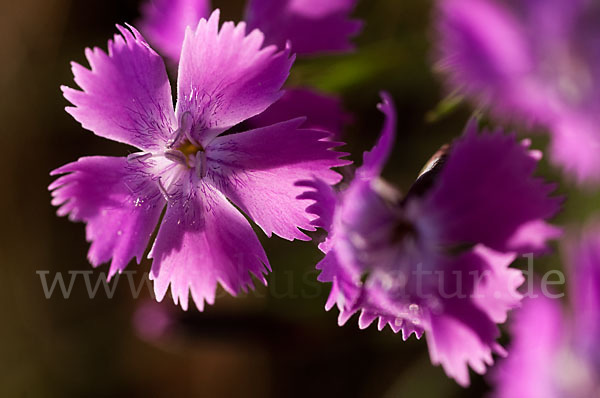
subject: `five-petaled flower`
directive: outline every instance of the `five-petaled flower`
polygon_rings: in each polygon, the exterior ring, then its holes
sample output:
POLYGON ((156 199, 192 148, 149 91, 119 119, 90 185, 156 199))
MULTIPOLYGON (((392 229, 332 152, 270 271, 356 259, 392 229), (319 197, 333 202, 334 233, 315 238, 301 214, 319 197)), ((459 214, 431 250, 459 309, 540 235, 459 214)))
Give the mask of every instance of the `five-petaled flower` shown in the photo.
POLYGON ((469 384, 468 364, 480 374, 493 362, 492 353, 504 354, 504 350, 496 341, 499 335, 497 324, 506 321, 507 311, 519 304, 521 296, 516 290, 523 281, 522 271, 508 268, 518 254, 546 251, 546 240, 559 236, 560 230, 545 222, 559 210, 560 199, 548 197, 554 186, 532 176, 541 153, 528 149, 529 142, 519 143, 514 136, 499 131, 478 133, 476 123, 470 123, 463 136, 457 140, 425 170, 404 197, 379 176, 394 143, 396 116, 390 98, 386 94, 380 108, 388 117, 381 136, 371 152, 365 153, 364 161, 347 189, 336 194, 325 181, 302 181, 301 185, 314 188, 303 197, 320 200, 308 209, 320 217, 314 223, 329 230, 328 239, 319 246, 326 256, 316 267, 322 271, 318 280, 333 283, 326 309, 338 305, 340 326, 354 314, 360 311, 359 326, 364 329, 377 319, 379 330, 388 325, 406 339, 413 333, 419 338, 426 331, 431 359, 462 385, 469 384))
POLYGON ((111 260, 110 276, 124 269, 134 256, 139 263, 166 206, 150 255, 156 296, 161 301, 169 286, 175 302, 187 309, 189 290, 197 306, 202 310, 205 302, 213 303, 218 282, 233 295, 252 286, 252 274, 266 284, 263 273, 270 267, 265 252, 247 220, 234 206, 238 207, 270 237, 273 233, 287 239, 309 239, 298 229, 314 230, 304 201, 296 198, 304 192, 294 182, 315 176, 331 184, 337 183, 342 177, 330 168, 349 163, 339 158, 344 154, 331 149, 340 144, 331 141, 324 132, 299 128, 304 119, 295 119, 241 133, 222 134, 237 124, 262 112, 282 96, 281 90, 294 59, 288 48, 280 52, 273 46, 263 48, 263 34, 256 30, 246 35, 246 25, 227 22, 219 29, 219 12, 215 11, 209 20, 202 19, 195 29, 187 29, 180 59, 177 85, 178 101, 174 110, 169 82, 163 61, 149 46, 137 30, 118 27, 121 34, 110 41, 108 55, 98 48, 85 50, 92 70, 73 63, 75 81, 83 91, 63 87, 64 96, 75 106, 66 109, 85 128, 100 136, 137 147, 141 151, 126 157, 86 157, 53 171, 53 175, 65 174, 50 185, 58 213, 86 223, 86 235, 91 244, 88 257, 94 267, 111 260))

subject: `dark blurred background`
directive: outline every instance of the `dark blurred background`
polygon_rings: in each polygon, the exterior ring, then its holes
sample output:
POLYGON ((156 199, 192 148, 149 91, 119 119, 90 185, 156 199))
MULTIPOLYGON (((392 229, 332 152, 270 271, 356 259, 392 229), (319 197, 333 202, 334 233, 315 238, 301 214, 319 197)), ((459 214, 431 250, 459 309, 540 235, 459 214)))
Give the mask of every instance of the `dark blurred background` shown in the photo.
MULTIPOLYGON (((275 272, 269 276, 269 287, 259 287, 256 292, 234 299, 221 292, 216 304, 199 313, 193 306, 186 314, 168 298, 155 305, 146 289, 134 300, 126 279, 122 279, 110 300, 101 286, 95 298, 90 299, 80 274, 67 300, 57 291, 46 300, 38 271, 49 271, 48 282, 60 271, 68 284, 70 271, 90 271, 83 226, 55 216, 47 189, 52 169, 86 155, 127 155, 129 148, 97 137, 83 129, 63 110, 67 104, 58 88, 62 84, 74 85, 69 63, 72 59, 87 66, 83 53, 86 46, 106 47, 107 40, 115 33, 115 23, 134 23, 139 17, 139 1, 81 0, 3 0, 0 7, 2 149, 0 182, 3 186, 0 201, 4 214, 1 240, 0 307, 0 397, 134 397, 157 396, 262 397, 346 396, 351 397, 480 397, 489 389, 482 377, 474 375, 471 389, 462 389, 430 363, 425 342, 411 338, 407 343, 388 329, 378 332, 374 326, 361 332, 354 317, 343 327, 337 327, 337 311, 323 311, 330 286, 317 283, 314 266, 321 257, 315 243, 294 243, 261 237, 275 272)), ((431 1, 416 0, 362 0, 355 15, 367 22, 355 53, 299 61, 291 74, 290 85, 310 85, 340 95, 354 118, 345 135, 354 160, 374 143, 383 121, 376 107, 381 89, 391 91, 399 111, 399 137, 385 176, 406 191, 425 162, 439 147, 460 134, 472 110, 467 104, 445 113, 440 103, 447 94, 431 66, 431 1)), ((561 183, 560 192, 571 197, 557 222, 569 225, 580 221, 590 213, 599 197, 591 192, 577 193, 571 185, 561 183)), ((213 1, 223 11, 223 20, 240 20, 243 0, 213 1)), ((540 270, 560 267, 560 257, 554 254, 535 263, 540 270)), ((142 275, 151 265, 146 259, 141 265, 131 264, 136 284, 143 282, 142 275)), ((560 177, 544 163, 540 173, 552 179, 560 177)), ((93 284, 108 267, 102 266, 89 276, 93 284)), ((536 138, 534 147, 545 148, 545 138, 536 138)))

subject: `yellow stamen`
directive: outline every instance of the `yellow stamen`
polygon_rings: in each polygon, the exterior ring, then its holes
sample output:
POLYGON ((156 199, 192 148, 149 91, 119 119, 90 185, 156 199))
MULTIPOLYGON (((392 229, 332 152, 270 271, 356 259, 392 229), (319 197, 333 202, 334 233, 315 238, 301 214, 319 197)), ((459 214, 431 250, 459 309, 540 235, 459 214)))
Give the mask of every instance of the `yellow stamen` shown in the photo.
POLYGON ((177 149, 181 152, 186 156, 186 158, 190 155, 194 155, 199 151, 204 151, 204 148, 196 146, 187 140, 181 144, 177 149))

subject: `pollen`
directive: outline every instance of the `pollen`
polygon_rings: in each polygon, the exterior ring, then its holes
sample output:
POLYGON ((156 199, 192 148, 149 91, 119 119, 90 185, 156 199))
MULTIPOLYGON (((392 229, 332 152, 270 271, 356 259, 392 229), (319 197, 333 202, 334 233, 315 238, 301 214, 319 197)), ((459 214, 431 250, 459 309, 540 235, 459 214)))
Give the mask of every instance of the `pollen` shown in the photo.
POLYGON ((200 151, 204 151, 203 147, 192 144, 189 140, 185 140, 177 149, 178 150, 184 154, 186 158, 188 158, 190 154, 195 156, 196 153, 200 151))

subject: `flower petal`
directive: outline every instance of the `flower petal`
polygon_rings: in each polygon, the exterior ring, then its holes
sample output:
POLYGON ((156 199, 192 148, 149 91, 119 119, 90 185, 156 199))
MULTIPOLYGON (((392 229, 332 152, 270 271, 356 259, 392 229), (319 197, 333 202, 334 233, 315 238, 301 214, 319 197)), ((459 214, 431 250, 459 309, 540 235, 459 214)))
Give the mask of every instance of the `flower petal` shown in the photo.
POLYGON ((396 302, 390 305, 390 300, 385 297, 388 288, 380 288, 379 279, 374 275, 378 272, 372 268, 373 262, 382 267, 398 267, 396 252, 390 252, 385 255, 361 252, 356 247, 381 246, 380 238, 386 240, 381 231, 393 232, 395 225, 395 214, 389 206, 377 193, 378 185, 384 183, 378 179, 370 181, 358 179, 352 182, 348 189, 342 192, 336 210, 332 229, 326 241, 318 246, 326 255, 315 267, 322 272, 318 276, 319 281, 333 283, 327 307, 328 310, 336 303, 339 310, 339 325, 344 324, 355 312, 362 312, 358 322, 361 328, 366 327, 375 319, 379 319, 378 323, 381 330, 387 324, 396 332, 402 330, 405 337, 414 332, 420 337, 422 330, 399 317, 392 308, 396 302))
POLYGON ((563 166, 566 172, 575 177, 578 182, 583 183, 596 183, 600 182, 600 158, 598 154, 600 151, 600 136, 597 129, 600 120, 595 114, 595 118, 589 120, 585 118, 577 117, 567 117, 556 123, 553 127, 550 155, 553 161, 563 166))
POLYGON ((439 2, 437 53, 438 66, 448 77, 449 82, 453 90, 457 88, 478 99, 487 105, 492 104, 508 111, 518 108, 518 102, 526 97, 523 92, 525 81, 532 67, 526 33, 511 13, 501 6, 489 1, 473 0, 448 0, 439 2))
POLYGON ((311 189, 297 197, 297 199, 305 199, 314 201, 314 203, 307 207, 306 211, 319 217, 311 222, 314 226, 322 228, 326 231, 331 231, 332 223, 337 201, 337 197, 333 187, 322 180, 318 179, 314 179, 312 180, 306 180, 298 181, 295 185, 311 189))
POLYGON ((487 266, 484 272, 479 275, 473 290, 473 298, 477 306, 485 312, 496 323, 504 323, 507 318, 507 312, 519 306, 523 296, 518 292, 518 288, 522 285, 525 279, 521 270, 508 268, 517 256, 513 253, 502 253, 496 252, 482 245, 478 245, 472 250, 487 262, 487 266))
POLYGON ((274 44, 283 48, 288 40, 291 41, 294 51, 300 54, 316 54, 324 52, 338 52, 349 51, 354 48, 349 39, 360 32, 363 23, 349 18, 356 5, 357 0, 251 0, 248 5, 246 19, 250 27, 259 29, 265 33, 268 44, 274 44))
MULTIPOLYGON (((346 191, 351 192, 368 192, 367 196, 372 193, 371 185, 375 185, 380 189, 389 190, 387 185, 381 179, 377 179, 392 151, 396 133, 396 114, 392 100, 388 93, 382 92, 383 101, 378 107, 386 117, 384 126, 376 144, 371 151, 364 153, 364 164, 356 172, 356 179, 346 191)), ((315 204, 310 206, 307 211, 319 217, 312 223, 330 232, 338 196, 331 186, 318 179, 300 181, 297 185, 313 189, 300 197, 315 200, 315 204)), ((384 213, 385 218, 390 214, 384 213)))
POLYGON ((164 201, 157 186, 151 179, 141 164, 128 162, 125 158, 95 157, 86 157, 53 171, 52 175, 67 174, 60 177, 49 186, 53 197, 52 204, 59 207, 58 215, 63 216, 68 215, 71 221, 82 221, 86 223, 86 236, 91 245, 88 256, 93 266, 98 266, 112 259, 108 277, 124 269, 134 256, 139 264, 151 236, 157 225, 164 205, 164 201))
POLYGON ((486 365, 490 367, 493 363, 492 353, 494 348, 498 347, 494 341, 499 337, 499 332, 495 324, 488 319, 483 312, 467 302, 461 302, 439 315, 432 315, 430 329, 426 333, 430 356, 432 364, 441 364, 448 376, 454 378, 461 386, 466 387, 470 384, 469 379, 469 365, 479 374, 485 373, 486 365), (477 326, 474 331, 473 325, 477 326))
POLYGON ((206 149, 208 168, 208 176, 214 185, 263 229, 269 237, 273 233, 286 239, 308 239, 298 228, 314 231, 315 227, 311 223, 311 218, 306 211, 306 202, 297 198, 307 189, 295 184, 301 180, 318 178, 328 184, 334 184, 340 181, 341 176, 330 168, 350 163, 339 158, 345 154, 331 149, 341 144, 326 140, 328 133, 314 130, 298 129, 304 119, 296 119, 271 126, 250 131, 216 138, 206 149))
POLYGON ((564 390, 560 394, 556 385, 557 367, 556 356, 560 351, 563 344, 565 326, 570 321, 563 316, 559 301, 548 298, 537 292, 535 298, 525 298, 522 308, 515 312, 514 319, 510 326, 510 332, 512 337, 508 357, 500 361, 492 374, 496 387, 493 396, 499 398, 525 397, 532 398, 543 398, 563 396, 564 390))
POLYGON ((306 117, 307 121, 303 124, 303 128, 321 130, 329 132, 334 140, 341 138, 343 127, 352 117, 344 111, 340 99, 337 97, 308 89, 296 88, 287 90, 284 95, 264 112, 248 120, 248 124, 253 128, 263 127, 300 117, 306 117))
POLYGON ((584 351, 598 350, 598 337, 600 331, 600 226, 597 220, 586 227, 578 240, 571 238, 566 247, 571 284, 569 291, 571 295, 575 325, 575 333, 579 336, 578 343, 582 346, 584 351))
POLYGON ((118 25, 121 35, 115 35, 114 41, 108 41, 108 55, 99 48, 86 49, 86 54, 91 70, 72 62, 72 68, 76 83, 81 87, 82 91, 63 86, 64 97, 74 105, 65 109, 85 128, 102 137, 121 142, 146 150, 157 149, 169 139, 171 133, 176 127, 170 85, 163 60, 151 49, 140 34, 133 27, 129 27, 132 32, 118 25))
POLYGON ((264 37, 262 33, 256 30, 246 35, 246 25, 242 22, 236 26, 231 22, 225 22, 219 32, 219 11, 215 10, 208 21, 202 19, 196 29, 187 31, 183 46, 179 69, 177 116, 190 112, 194 118, 192 136, 205 147, 214 137, 233 126, 262 112, 282 96, 281 88, 288 76, 295 57, 290 57, 289 48, 279 53, 275 47, 262 48, 264 37))
POLYGON ((500 132, 478 134, 475 121, 467 127, 466 134, 454 143, 435 184, 425 199, 423 214, 430 220, 432 230, 436 230, 442 242, 451 246, 461 243, 471 244, 480 243, 502 252, 538 252, 545 249, 545 240, 558 236, 559 230, 546 224, 544 220, 554 216, 558 212, 562 199, 548 196, 554 189, 554 185, 545 183, 542 179, 533 176, 539 154, 531 152, 512 135, 506 135, 500 132), (533 230, 543 233, 544 239, 532 234, 533 230))
POLYGON ((496 324, 505 320, 507 311, 519 305, 521 297, 516 290, 524 279, 520 271, 507 268, 514 259, 514 255, 497 253, 479 245, 472 250, 464 253, 458 257, 446 259, 446 264, 440 266, 444 273, 443 288, 444 295, 437 311, 434 307, 430 312, 426 334, 432 364, 441 364, 447 374, 463 386, 469 386, 469 366, 479 374, 486 373, 486 367, 493 364, 492 354, 505 355, 505 351, 495 340, 501 335, 496 324))
POLYGON ((364 178, 371 178, 380 175, 380 174, 392 151, 395 142, 397 118, 396 112, 392 98, 387 92, 381 92, 382 102, 378 105, 378 109, 385 115, 385 123, 377 142, 370 152, 365 152, 363 156, 363 165, 357 171, 357 177, 364 178))
POLYGON ((216 287, 219 282, 232 296, 253 287, 252 274, 266 284, 263 273, 270 267, 265 253, 256 235, 248 222, 239 211, 232 206, 223 195, 208 184, 202 182, 198 188, 190 192, 188 199, 184 202, 178 202, 169 205, 153 247, 149 256, 153 261, 151 277, 154 281, 155 293, 159 302, 163 299, 169 286, 175 303, 180 303, 183 309, 187 311, 189 291, 199 311, 204 309, 204 301, 210 304, 214 303, 216 287))
POLYGON ((415 334, 416 338, 420 339, 424 331, 423 327, 403 318, 394 315, 392 311, 388 311, 387 300, 380 295, 377 288, 365 287, 360 280, 361 276, 359 269, 346 261, 342 267, 339 260, 348 261, 348 259, 341 259, 337 253, 338 247, 335 247, 328 251, 323 260, 317 264, 316 268, 322 271, 318 277, 320 282, 332 282, 332 288, 325 307, 328 312, 335 304, 339 310, 338 323, 342 327, 355 313, 360 312, 359 323, 359 328, 364 329, 371 325, 373 321, 377 320, 377 326, 380 331, 388 326, 396 333, 402 331, 403 340, 407 340, 411 334, 415 334))
POLYGON ((169 58, 175 65, 179 62, 185 31, 188 26, 195 28, 200 19, 210 17, 210 0, 147 0, 142 7, 143 19, 139 22, 140 29, 160 52, 169 58))

